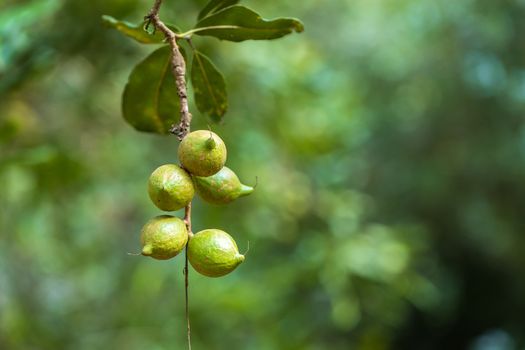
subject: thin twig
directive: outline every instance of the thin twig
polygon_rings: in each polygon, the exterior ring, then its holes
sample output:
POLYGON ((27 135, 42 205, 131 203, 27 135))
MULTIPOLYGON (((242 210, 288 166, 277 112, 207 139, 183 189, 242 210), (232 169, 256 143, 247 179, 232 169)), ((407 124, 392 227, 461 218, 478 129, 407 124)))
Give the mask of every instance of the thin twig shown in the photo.
POLYGON ((160 20, 159 13, 162 0, 155 0, 155 2, 148 14, 143 18, 147 21, 146 28, 149 24, 153 24, 155 28, 159 30, 165 35, 165 39, 170 45, 172 50, 171 61, 172 70, 175 80, 178 94, 180 101, 180 120, 178 124, 174 124, 170 129, 170 132, 176 135, 181 140, 189 133, 192 116, 189 110, 186 83, 185 75, 186 71, 186 66, 184 58, 177 43, 178 35, 174 32, 160 20))
MULTIPOLYGON (((162 0, 155 0, 154 4, 145 19, 147 21, 146 28, 151 24, 165 35, 165 39, 171 47, 172 51, 171 60, 172 72, 175 78, 176 87, 180 102, 180 122, 171 126, 170 132, 177 136, 181 141, 190 131, 192 116, 189 110, 185 76, 186 68, 186 64, 183 56, 176 41, 179 36, 175 33, 160 20, 159 15, 162 0)), ((184 276, 185 280, 185 313, 187 324, 187 331, 188 349, 191 350, 191 333, 189 311, 189 295, 188 291, 189 287, 188 252, 188 245, 186 245, 185 252, 184 276)), ((193 235, 191 225, 191 201, 185 208, 185 215, 184 220, 190 239, 193 235)))
POLYGON ((192 227, 191 218, 191 202, 185 207, 185 211, 184 222, 188 231, 188 232, 190 238, 193 237, 192 227))
MULTIPOLYGON (((188 346, 189 350, 191 350, 191 332, 189 312, 189 292, 188 294, 189 286, 189 281, 188 258, 188 245, 186 245, 185 252, 185 264, 184 268, 185 286, 185 310, 187 325, 187 334, 188 346)), ((185 214, 184 221, 186 225, 189 236, 189 238, 193 237, 191 221, 191 201, 185 208, 185 214)))
POLYGON ((187 323, 187 333, 188 349, 191 350, 191 329, 190 325, 189 308, 189 296, 188 292, 189 288, 188 271, 188 248, 186 244, 185 253, 185 264, 184 268, 185 284, 185 315, 187 323))

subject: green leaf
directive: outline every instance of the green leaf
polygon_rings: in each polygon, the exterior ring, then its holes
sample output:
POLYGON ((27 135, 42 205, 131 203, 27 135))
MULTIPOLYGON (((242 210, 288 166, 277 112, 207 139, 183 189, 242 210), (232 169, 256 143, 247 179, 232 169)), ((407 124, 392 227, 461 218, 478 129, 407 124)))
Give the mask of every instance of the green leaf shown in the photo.
MULTIPOLYGON (((163 33, 157 30, 154 34, 151 34, 144 29, 145 22, 138 24, 132 24, 128 22, 118 20, 112 17, 107 15, 103 15, 102 18, 103 21, 106 25, 115 29, 127 36, 134 39, 139 42, 145 44, 155 44, 162 43, 164 39, 163 33)), ((180 29, 175 26, 171 24, 167 26, 175 32, 179 34, 180 29)))
POLYGON ((272 20, 265 20, 258 14, 252 10, 240 5, 235 5, 223 9, 213 14, 206 17, 198 22, 195 27, 190 33, 207 36, 213 36, 222 40, 227 40, 237 42, 248 40, 267 40, 279 38, 293 32, 302 32, 304 28, 303 24, 298 19, 290 18, 279 18, 272 20))
POLYGON ((226 84, 223 76, 217 68, 207 56, 195 50, 193 57, 191 71, 191 80, 194 92, 195 103, 199 111, 209 115, 215 121, 220 121, 227 109, 228 105, 226 88, 226 84))
POLYGON ((163 46, 152 53, 134 68, 129 77, 128 82, 125 87, 122 100, 122 109, 125 120, 135 128, 140 131, 151 132, 161 134, 168 134, 171 125, 178 121, 178 117, 180 109, 180 104, 174 79, 171 67, 171 48, 168 46, 163 46))
POLYGON ((237 4, 240 0, 210 0, 206 6, 201 10, 198 16, 198 20, 200 20, 208 15, 216 12, 224 8, 237 4))

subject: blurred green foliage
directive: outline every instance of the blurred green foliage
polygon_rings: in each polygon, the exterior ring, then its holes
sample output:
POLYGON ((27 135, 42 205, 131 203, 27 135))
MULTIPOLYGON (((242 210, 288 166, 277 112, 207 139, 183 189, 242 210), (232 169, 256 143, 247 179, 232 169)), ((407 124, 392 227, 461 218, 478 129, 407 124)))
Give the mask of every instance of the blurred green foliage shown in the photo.
MULTIPOLYGON (((259 177, 257 192, 226 207, 213 207, 195 199, 194 229, 219 228, 231 233, 243 251, 249 240, 251 248, 246 261, 232 274, 217 280, 190 273, 190 300, 194 349, 522 349, 525 345, 525 222, 523 218, 525 165, 525 1, 462 0, 458 1, 400 0, 269 2, 246 0, 268 18, 287 14, 304 20, 306 33, 270 42, 226 43, 203 37, 194 39, 224 72, 229 88, 230 109, 222 125, 212 127, 228 143, 228 164, 247 184, 259 177)), ((164 262, 125 254, 138 251, 140 227, 159 212, 149 201, 146 191, 147 176, 160 164, 176 161, 177 138, 137 133, 123 121, 120 109, 121 93, 133 65, 152 51, 104 27, 100 19, 103 13, 137 24, 151 6, 151 1, 93 0, 89 2, 50 0, 0 2, 0 349, 164 349, 185 347, 183 256, 164 262)), ((185 29, 190 27, 205 1, 165 2, 161 16, 185 29)), ((195 130, 210 123, 193 108, 195 130)))

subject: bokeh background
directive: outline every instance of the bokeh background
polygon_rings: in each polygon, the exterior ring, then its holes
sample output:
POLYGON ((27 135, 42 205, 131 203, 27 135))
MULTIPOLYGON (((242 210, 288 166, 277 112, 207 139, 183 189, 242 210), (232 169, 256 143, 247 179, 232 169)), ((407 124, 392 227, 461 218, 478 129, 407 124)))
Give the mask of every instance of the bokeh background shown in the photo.
MULTIPOLYGON (((190 302, 194 349, 361 349, 366 350, 415 349, 525 350, 525 0, 408 0, 276 1, 248 0, 243 2, 266 17, 293 16, 303 19, 307 31, 275 41, 232 43, 197 37, 193 41, 223 69, 229 88, 230 108, 224 124, 212 127, 228 143, 229 164, 248 185, 260 180, 255 194, 226 207, 213 207, 195 199, 194 231, 215 226, 233 234, 242 252, 251 243, 247 259, 234 273, 219 279, 209 279, 190 270, 190 302)), ((185 349, 183 255, 166 262, 126 254, 138 251, 140 226, 160 212, 149 202, 145 185, 150 172, 161 163, 176 162, 177 138, 138 133, 123 121, 120 110, 120 96, 132 66, 155 48, 142 46, 101 25, 102 13, 139 23, 153 1, 102 0, 80 1, 40 0, 4 0, 0 2, 0 349, 185 349)), ((165 1, 162 18, 190 29, 203 1, 165 1)), ((194 109, 194 129, 206 128, 209 121, 194 109)))

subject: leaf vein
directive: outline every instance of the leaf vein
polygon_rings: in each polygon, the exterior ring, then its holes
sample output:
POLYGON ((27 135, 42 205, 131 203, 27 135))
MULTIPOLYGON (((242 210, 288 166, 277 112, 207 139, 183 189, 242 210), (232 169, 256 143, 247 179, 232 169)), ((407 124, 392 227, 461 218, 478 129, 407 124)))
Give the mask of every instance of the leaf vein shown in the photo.
POLYGON ((205 84, 209 91, 214 101, 215 106, 218 106, 219 104, 218 100, 212 88, 211 84, 204 68, 204 66, 201 60, 200 55, 199 53, 196 53, 195 56, 198 62, 202 72, 202 74, 206 84, 205 84))
POLYGON ((163 129, 163 125, 159 110, 160 110, 159 105, 160 107, 160 92, 168 70, 170 62, 169 56, 168 55, 168 59, 163 69, 160 77, 158 86, 157 86, 155 95, 154 96, 154 110, 155 122, 158 132, 162 133, 163 129))

